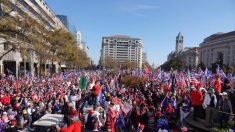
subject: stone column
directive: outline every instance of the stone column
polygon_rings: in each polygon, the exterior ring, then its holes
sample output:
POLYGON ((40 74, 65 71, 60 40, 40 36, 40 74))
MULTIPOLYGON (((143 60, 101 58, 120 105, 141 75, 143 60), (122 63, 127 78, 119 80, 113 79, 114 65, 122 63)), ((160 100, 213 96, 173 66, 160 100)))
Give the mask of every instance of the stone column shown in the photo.
POLYGON ((18 61, 16 61, 16 78, 20 77, 19 76, 19 70, 20 62, 18 61))
POLYGON ((230 53, 229 66, 234 65, 232 64, 233 58, 233 46, 231 46, 229 47, 230 53))
POLYGON ((1 59, 0 62, 0 74, 3 74, 3 63, 1 59))
POLYGON ((30 72, 32 77, 34 76, 34 57, 33 59, 34 55, 32 50, 29 51, 30 53, 29 52, 30 56, 29 64, 30 68, 30 72))
POLYGON ((54 63, 55 67, 55 73, 58 73, 59 71, 59 66, 58 62, 56 62, 54 63))

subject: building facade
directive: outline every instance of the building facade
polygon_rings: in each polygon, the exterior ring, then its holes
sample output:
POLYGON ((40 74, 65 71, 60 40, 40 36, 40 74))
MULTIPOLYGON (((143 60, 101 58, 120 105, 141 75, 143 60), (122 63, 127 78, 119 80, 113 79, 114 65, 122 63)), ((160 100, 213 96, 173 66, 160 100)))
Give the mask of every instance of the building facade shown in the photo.
POLYGON ((190 47, 190 48, 188 47, 184 48, 183 44, 184 38, 182 34, 180 33, 179 33, 176 38, 176 44, 175 51, 171 52, 167 57, 167 61, 173 60, 174 59, 178 59, 182 61, 186 67, 194 66, 194 67, 198 65, 199 59, 198 61, 199 57, 199 54, 198 47, 190 47))
POLYGON ((183 49, 183 43, 184 39, 183 35, 179 32, 179 33, 176 38, 176 43, 175 52, 178 53, 182 51, 183 49))
POLYGON ((214 63, 219 63, 217 62, 224 64, 228 66, 235 66, 235 31, 231 31, 233 32, 221 33, 216 33, 204 39, 204 40, 199 46, 199 62, 200 62, 204 63, 206 67, 212 67, 213 62, 214 63))
POLYGON ((76 35, 77 33, 76 39, 76 41, 79 45, 82 41, 82 35, 80 31, 78 29, 77 31, 76 35))
POLYGON ((118 65, 122 66, 121 65, 126 62, 133 62, 136 66, 138 68, 142 68, 142 61, 143 42, 141 39, 137 38, 132 38, 128 36, 116 35, 115 36, 105 37, 102 38, 102 45, 100 61, 100 65, 104 67, 106 62, 104 61, 108 58, 109 58, 116 61, 118 65))
POLYGON ((68 19, 66 15, 56 15, 64 25, 68 30, 69 26, 68 19))
POLYGON ((142 63, 146 63, 147 61, 147 54, 148 53, 144 52, 142 54, 142 63))
MULTIPOLYGON (((26 15, 37 21, 39 23, 43 23, 48 30, 63 29, 67 30, 63 23, 60 20, 50 9, 47 5, 43 0, 9 0, 10 6, 1 4, 1 8, 4 12, 4 9, 9 9, 9 8, 14 11, 9 14, 9 15, 13 17, 17 17, 22 18, 26 15)), ((30 52, 27 58, 23 56, 17 51, 11 51, 0 60, 0 71, 1 73, 5 73, 8 71, 10 71, 17 76, 23 69, 31 72, 32 76, 34 73, 38 72, 39 62, 36 54, 34 51, 30 51, 30 52)), ((1 39, 2 39, 0 46, 0 55, 2 55, 7 52, 10 48, 8 44, 5 44, 6 39, 5 41, 2 37, 1 39)), ((54 67, 57 72, 58 70, 58 66, 59 65, 55 66, 57 63, 55 62, 53 66, 50 66, 50 62, 48 62, 46 68, 47 69, 54 66, 54 67)), ((11 38, 11 41, 15 41, 15 43, 19 42, 16 35, 16 38, 11 38)))

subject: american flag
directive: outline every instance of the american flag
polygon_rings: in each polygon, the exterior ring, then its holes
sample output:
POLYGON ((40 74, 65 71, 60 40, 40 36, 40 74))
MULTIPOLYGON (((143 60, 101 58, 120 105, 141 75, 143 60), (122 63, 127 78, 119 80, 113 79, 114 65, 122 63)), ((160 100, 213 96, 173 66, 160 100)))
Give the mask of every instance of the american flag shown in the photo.
POLYGON ((200 82, 194 77, 190 77, 190 83, 197 84, 200 82))

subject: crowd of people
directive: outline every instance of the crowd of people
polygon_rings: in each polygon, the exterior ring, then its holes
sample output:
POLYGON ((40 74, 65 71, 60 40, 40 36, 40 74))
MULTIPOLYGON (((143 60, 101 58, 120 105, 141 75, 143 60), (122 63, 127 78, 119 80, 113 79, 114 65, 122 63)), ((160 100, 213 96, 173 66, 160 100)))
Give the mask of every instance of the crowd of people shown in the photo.
POLYGON ((209 78, 203 79, 205 74, 196 76, 181 72, 172 71, 167 74, 158 71, 151 73, 146 73, 141 75, 137 75, 134 71, 120 71, 114 75, 109 71, 101 70, 99 71, 82 71, 57 74, 53 76, 47 76, 39 78, 26 76, 19 78, 12 76, 1 76, 0 85, 0 113, 1 117, 0 124, 0 132, 28 132, 32 131, 39 132, 49 131, 60 132, 100 131, 119 132, 165 132, 169 131, 182 132, 191 131, 184 122, 184 118, 192 111, 193 118, 194 122, 205 118, 207 127, 213 127, 218 120, 219 127, 234 129, 230 122, 234 121, 235 103, 235 79, 231 77, 223 77, 222 79, 220 74, 213 74, 209 78), (34 125, 34 122, 38 120, 46 114, 60 114, 64 115, 64 120, 60 123, 49 127, 34 125), (122 79, 126 76, 139 76, 147 80, 134 87, 122 84, 122 79), (169 74, 169 79, 163 79, 168 76, 169 74))

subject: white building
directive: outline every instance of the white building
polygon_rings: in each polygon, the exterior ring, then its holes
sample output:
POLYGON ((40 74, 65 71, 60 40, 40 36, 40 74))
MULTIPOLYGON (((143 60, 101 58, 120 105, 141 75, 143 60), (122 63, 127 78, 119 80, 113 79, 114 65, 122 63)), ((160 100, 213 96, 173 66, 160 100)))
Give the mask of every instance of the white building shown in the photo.
POLYGON ((128 36, 116 35, 115 36, 105 37, 102 38, 102 46, 101 53, 100 64, 101 66, 105 66, 105 60, 106 58, 110 58, 114 60, 119 64, 121 65, 123 63, 127 62, 127 61, 136 63, 136 67, 138 68, 142 68, 142 58, 143 42, 141 39, 137 38, 132 38, 128 36))
POLYGON ((147 61, 147 54, 148 53, 144 52, 142 54, 142 63, 146 63, 147 61))
POLYGON ((176 58, 182 61, 186 67, 193 66, 197 66, 199 61, 198 60, 199 55, 198 48, 199 47, 188 47, 184 48, 183 44, 184 38, 182 34, 180 33, 179 33, 176 38, 176 44, 175 51, 172 51, 168 56, 167 61, 169 61, 173 59, 177 59, 176 58))
POLYGON ((199 52, 200 56, 199 57, 199 61, 205 64, 207 68, 208 67, 211 67, 213 63, 219 63, 224 64, 228 66, 235 66, 235 31, 231 31, 233 32, 221 33, 216 33, 204 39, 204 40, 199 46, 199 52))
MULTIPOLYGON (((50 9, 47 5, 43 0, 9 0, 11 6, 1 4, 1 9, 2 7, 3 11, 10 8, 11 9, 15 10, 9 14, 14 17, 24 18, 25 15, 27 15, 34 19, 39 23, 43 23, 48 30, 61 29, 61 28, 67 30, 65 26, 63 24, 50 9)), ((31 71, 32 75, 38 71, 39 64, 35 53, 32 51, 26 61, 26 66, 23 62, 23 58, 19 52, 17 51, 12 51, 6 55, 1 59, 0 64, 0 72, 3 73, 10 70, 12 72, 17 76, 21 72, 22 68, 23 67, 31 71)), ((7 52, 10 48, 8 44, 3 44, 6 42, 5 41, 2 37, 1 39, 3 40, 1 44, 0 45, 0 55, 2 55, 7 52)), ((11 42, 12 41, 18 42, 17 36, 16 34, 16 38, 11 38, 11 42)), ((55 67, 56 71, 58 71, 58 68, 55 63, 54 67, 55 67)), ((47 69, 48 69, 50 64, 46 65, 47 69)))
POLYGON ((87 55, 89 50, 89 49, 85 42, 82 40, 82 33, 79 31, 77 31, 76 35, 77 33, 76 37, 76 41, 79 49, 84 50, 82 51, 86 52, 87 55))
POLYGON ((77 35, 76 40, 79 45, 82 41, 82 35, 80 31, 77 31, 77 35))

